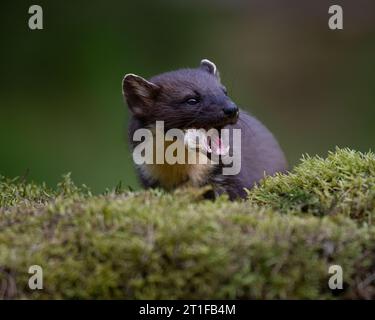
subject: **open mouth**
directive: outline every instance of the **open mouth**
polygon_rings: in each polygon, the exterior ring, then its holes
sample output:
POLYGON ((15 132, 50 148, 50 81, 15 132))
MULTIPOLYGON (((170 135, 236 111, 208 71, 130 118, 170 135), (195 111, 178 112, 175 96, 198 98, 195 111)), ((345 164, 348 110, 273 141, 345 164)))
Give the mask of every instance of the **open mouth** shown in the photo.
POLYGON ((185 131, 185 144, 189 149, 198 151, 202 152, 210 157, 213 155, 218 156, 223 156, 229 153, 229 144, 224 141, 221 136, 219 130, 213 134, 212 133, 208 134, 206 130, 202 129, 189 129, 185 131))
POLYGON ((213 136, 207 136, 207 140, 208 150, 209 152, 217 155, 221 155, 222 156, 227 154, 229 150, 229 145, 225 144, 225 143, 221 137, 219 131, 219 135, 217 136, 211 137, 213 136))
POLYGON ((238 111, 235 116, 230 118, 224 117, 217 121, 212 125, 208 125, 204 127, 196 128, 189 128, 185 130, 185 144, 188 148, 192 150, 196 150, 205 153, 210 159, 213 155, 220 156, 224 156, 228 154, 230 149, 229 142, 221 137, 221 131, 225 126, 234 124, 237 122, 239 115, 238 111), (212 132, 209 134, 206 133, 211 129, 215 129, 216 132, 213 135, 212 132))

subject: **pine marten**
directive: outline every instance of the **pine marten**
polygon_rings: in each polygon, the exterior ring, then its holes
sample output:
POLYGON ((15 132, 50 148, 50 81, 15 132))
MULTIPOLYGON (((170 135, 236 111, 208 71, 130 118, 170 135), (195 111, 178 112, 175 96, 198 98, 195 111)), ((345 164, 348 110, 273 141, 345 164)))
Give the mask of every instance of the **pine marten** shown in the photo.
MULTIPOLYGON (((229 166, 221 162, 215 163, 198 163, 194 164, 184 163, 169 164, 145 163, 137 165, 137 171, 142 185, 147 188, 163 188, 169 190, 186 185, 200 187, 210 184, 215 195, 227 193, 230 199, 242 198, 246 196, 245 188, 249 189, 266 175, 270 175, 287 170, 287 163, 284 155, 277 141, 264 125, 254 117, 239 109, 229 97, 226 88, 221 82, 216 64, 204 58, 198 68, 184 69, 168 72, 155 76, 148 80, 133 74, 127 74, 123 80, 123 95, 131 113, 129 129, 129 138, 132 151, 142 142, 134 138, 138 129, 150 129, 153 141, 156 135, 155 124, 159 121, 163 121, 163 132, 175 128, 187 131, 192 129, 199 130, 215 129, 219 130, 226 129, 232 134, 235 129, 240 129, 240 144, 236 147, 233 141, 229 141, 230 154, 233 155, 233 150, 240 150, 240 171, 233 175, 223 175, 223 169, 229 166)), ((153 145, 153 151, 158 152, 153 145)))

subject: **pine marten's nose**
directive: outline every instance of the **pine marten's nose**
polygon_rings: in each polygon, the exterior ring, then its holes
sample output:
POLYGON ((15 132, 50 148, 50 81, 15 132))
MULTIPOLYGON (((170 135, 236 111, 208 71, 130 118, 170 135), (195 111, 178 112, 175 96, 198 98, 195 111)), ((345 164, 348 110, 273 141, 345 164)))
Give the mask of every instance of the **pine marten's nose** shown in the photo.
POLYGON ((233 103, 229 103, 231 104, 226 105, 223 109, 224 114, 229 117, 234 117, 238 112, 238 107, 233 103))

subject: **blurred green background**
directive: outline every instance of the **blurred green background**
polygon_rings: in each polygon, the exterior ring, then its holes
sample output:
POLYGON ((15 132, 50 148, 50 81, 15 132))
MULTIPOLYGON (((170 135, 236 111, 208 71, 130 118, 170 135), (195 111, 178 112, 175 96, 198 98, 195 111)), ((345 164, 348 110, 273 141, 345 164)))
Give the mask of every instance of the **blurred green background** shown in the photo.
POLYGON ((122 99, 121 84, 123 75, 130 72, 148 77, 158 73, 183 67, 196 67, 202 58, 209 58, 216 63, 230 95, 239 106, 250 111, 265 123, 278 138, 292 166, 304 153, 324 155, 336 146, 345 146, 364 151, 375 148, 375 1, 300 1, 296 0, 276 1, 208 1, 113 1, 6 1, 1 3, 0 32, 1 37, 0 64, 0 174, 12 177, 22 175, 29 170, 29 178, 54 186, 63 173, 71 172, 75 181, 89 185, 97 193, 115 185, 121 180, 123 184, 138 187, 126 141, 127 111, 122 99), (328 28, 328 7, 332 4, 341 4, 344 10, 344 31, 333 31, 328 28), (44 30, 31 31, 28 27, 28 7, 33 4, 41 5, 44 12, 44 30))

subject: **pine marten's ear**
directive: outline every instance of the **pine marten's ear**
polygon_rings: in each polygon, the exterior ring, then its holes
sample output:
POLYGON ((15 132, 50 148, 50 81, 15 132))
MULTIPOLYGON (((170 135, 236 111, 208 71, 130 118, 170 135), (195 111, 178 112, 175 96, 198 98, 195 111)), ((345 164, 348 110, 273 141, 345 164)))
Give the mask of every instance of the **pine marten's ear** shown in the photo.
POLYGON ((203 69, 208 72, 216 76, 220 82, 220 77, 219 72, 215 64, 211 61, 207 59, 203 59, 200 64, 200 68, 203 69))
POLYGON ((124 98, 125 98, 130 110, 132 111, 135 116, 143 116, 149 114, 155 98, 159 92, 160 87, 153 83, 141 77, 134 74, 128 74, 124 77, 122 85, 124 98))

